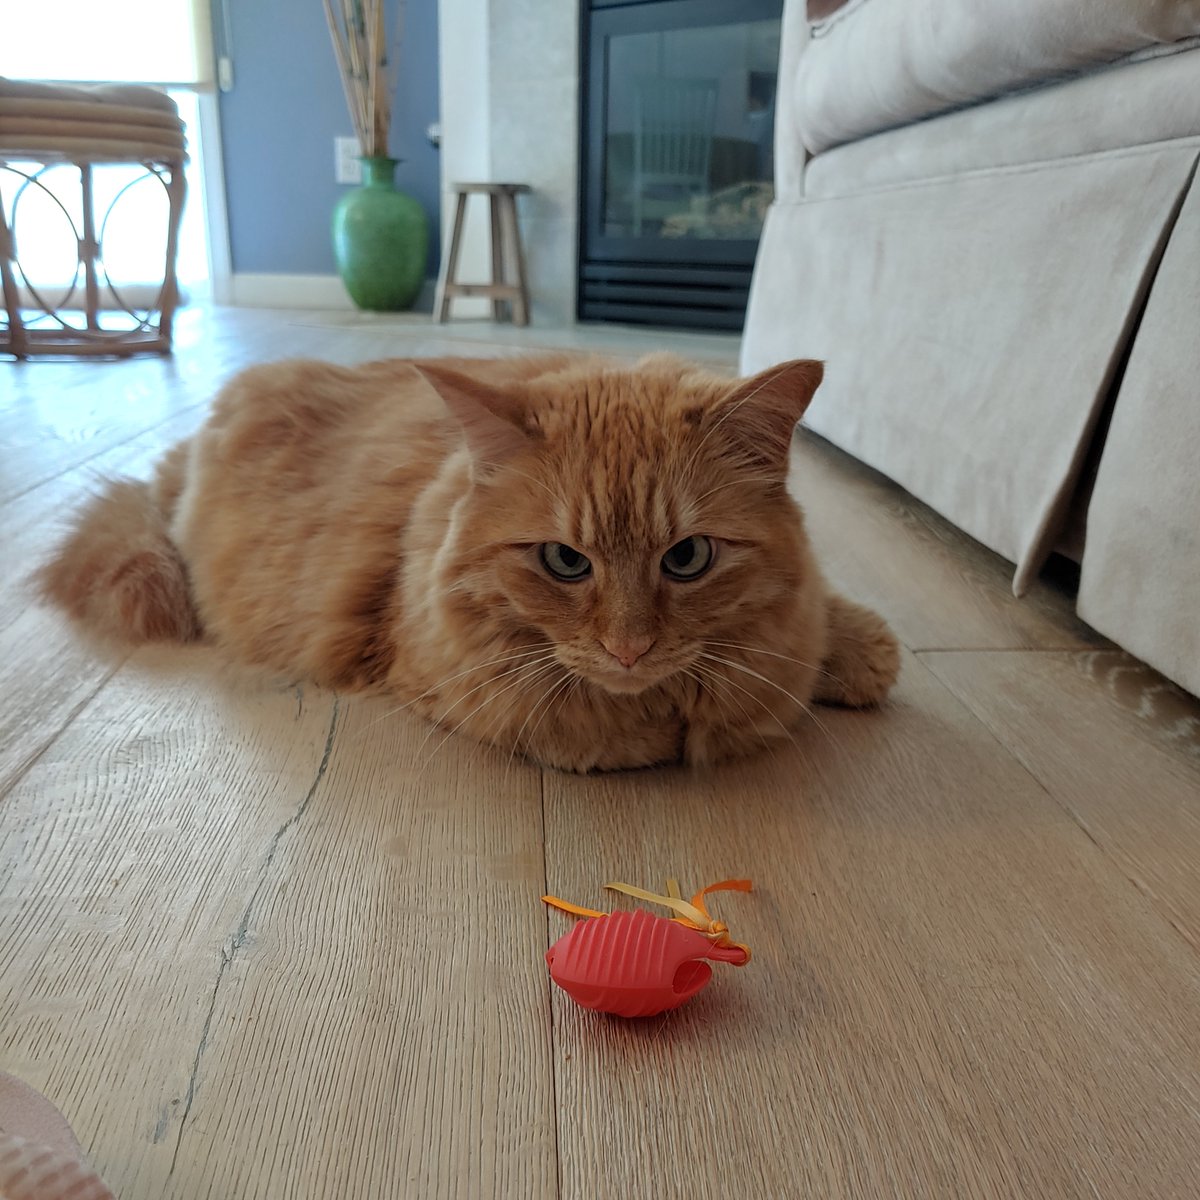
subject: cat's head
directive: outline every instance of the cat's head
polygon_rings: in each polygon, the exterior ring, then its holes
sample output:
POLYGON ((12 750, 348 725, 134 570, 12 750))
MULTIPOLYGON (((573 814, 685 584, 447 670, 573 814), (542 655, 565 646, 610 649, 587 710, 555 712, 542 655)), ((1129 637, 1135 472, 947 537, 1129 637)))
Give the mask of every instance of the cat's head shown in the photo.
POLYGON ((563 666, 614 693, 636 693, 694 665, 707 646, 736 643, 749 622, 783 607, 812 571, 803 526, 785 488, 791 434, 822 378, 822 364, 804 359, 784 363, 749 379, 731 382, 662 355, 630 367, 574 364, 518 383, 492 384, 478 376, 427 363, 420 368, 462 426, 471 460, 472 489, 456 516, 453 554, 445 564, 447 587, 489 619, 545 640, 563 666))

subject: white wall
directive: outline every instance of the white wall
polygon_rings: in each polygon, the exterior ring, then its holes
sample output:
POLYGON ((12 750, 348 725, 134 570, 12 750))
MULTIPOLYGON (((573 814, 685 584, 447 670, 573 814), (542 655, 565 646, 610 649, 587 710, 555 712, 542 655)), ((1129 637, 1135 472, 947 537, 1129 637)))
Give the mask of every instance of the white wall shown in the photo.
MULTIPOLYGON (((452 181, 526 182, 535 190, 518 201, 521 231, 529 271, 534 321, 565 325, 574 322, 577 266, 579 120, 579 7, 569 0, 439 0, 443 210, 443 237, 449 239, 453 217, 452 181)), ((464 281, 485 280, 489 274, 486 202, 477 196, 468 205, 467 235, 457 277, 464 281)), ((485 314, 486 301, 455 300, 453 314, 485 314)))

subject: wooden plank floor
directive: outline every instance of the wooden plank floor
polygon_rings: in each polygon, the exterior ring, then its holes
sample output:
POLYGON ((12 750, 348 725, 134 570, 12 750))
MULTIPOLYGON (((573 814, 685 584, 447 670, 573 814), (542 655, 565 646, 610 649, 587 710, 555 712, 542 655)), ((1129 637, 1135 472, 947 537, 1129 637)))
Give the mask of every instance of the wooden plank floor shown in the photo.
POLYGON ((348 316, 215 311, 186 313, 173 361, 0 365, 0 1063, 64 1109, 88 1152, 120 1198, 494 1197, 545 1200, 821 1197, 1194 1197, 1200 1161, 1200 705, 1098 638, 1072 616, 1070 597, 1045 584, 1019 602, 1009 592, 1010 569, 879 477, 810 437, 797 442, 794 484, 832 578, 888 615, 908 649, 894 703, 871 715, 826 710, 790 747, 733 768, 569 778, 430 731, 385 703, 231 679, 203 650, 140 652, 123 661, 102 660, 29 599, 21 579, 99 473, 138 472, 199 421, 214 387, 239 365, 301 352, 349 361, 391 354, 492 353, 546 345, 638 352, 675 341, 688 355, 733 365, 730 340, 614 330, 566 333, 348 316), (569 921, 541 908, 543 890, 595 904, 610 877, 658 888, 671 873, 691 886, 742 873, 756 879, 755 894, 716 896, 713 907, 755 951, 677 1014, 632 1024, 585 1013, 548 986, 542 953, 569 921))

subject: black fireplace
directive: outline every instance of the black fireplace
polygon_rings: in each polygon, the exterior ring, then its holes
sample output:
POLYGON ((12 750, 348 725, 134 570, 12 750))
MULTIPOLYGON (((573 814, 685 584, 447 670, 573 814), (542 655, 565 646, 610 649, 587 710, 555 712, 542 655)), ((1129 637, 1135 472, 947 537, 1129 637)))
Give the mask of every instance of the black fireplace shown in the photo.
POLYGON ((772 197, 774 114, 782 0, 584 0, 583 109, 579 315, 581 319, 725 329, 742 328, 754 257, 765 212, 772 197))

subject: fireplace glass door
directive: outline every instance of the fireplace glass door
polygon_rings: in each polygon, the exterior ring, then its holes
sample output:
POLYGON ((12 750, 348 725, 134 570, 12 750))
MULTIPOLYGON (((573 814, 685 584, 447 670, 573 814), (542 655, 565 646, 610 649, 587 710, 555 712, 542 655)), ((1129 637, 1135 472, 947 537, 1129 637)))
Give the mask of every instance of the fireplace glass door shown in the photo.
MULTIPOLYGON (((781 2, 750 0, 668 0, 592 7, 589 26, 584 205, 584 301, 601 265, 608 265, 610 299, 613 287, 635 288, 637 280, 611 278, 615 265, 646 266, 665 308, 679 308, 662 292, 664 270, 678 268, 680 286, 708 288, 689 297, 710 308, 718 282, 700 283, 696 269, 708 268, 741 294, 723 297, 743 309, 748 276, 772 191, 773 135, 781 2)), ((740 313, 719 323, 740 323, 740 313)))

